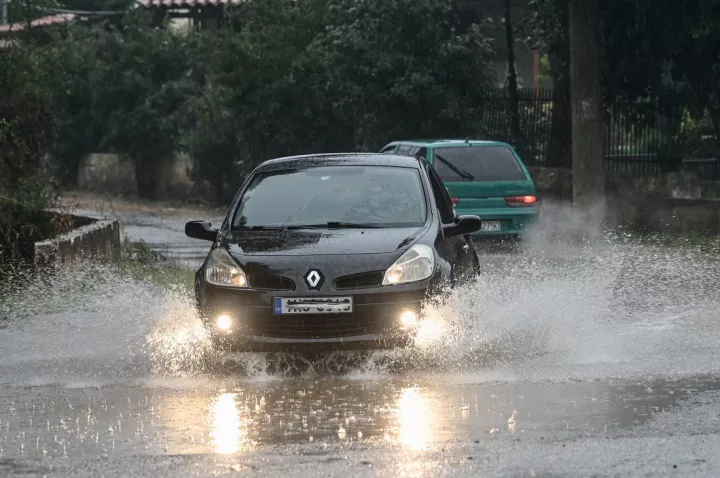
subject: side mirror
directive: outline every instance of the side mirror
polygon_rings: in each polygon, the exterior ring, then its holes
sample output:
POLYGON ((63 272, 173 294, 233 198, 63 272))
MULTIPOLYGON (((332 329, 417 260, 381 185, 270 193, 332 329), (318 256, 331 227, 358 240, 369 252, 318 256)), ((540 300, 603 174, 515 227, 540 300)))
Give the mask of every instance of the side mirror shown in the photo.
POLYGON ((482 222, 479 216, 473 215, 461 215, 456 217, 454 224, 443 225, 444 235, 449 238, 462 235, 471 234, 480 230, 482 222))
POLYGON ((187 237, 215 242, 217 238, 218 230, 217 228, 212 228, 211 223, 204 221, 191 221, 186 223, 185 228, 185 233, 187 237))

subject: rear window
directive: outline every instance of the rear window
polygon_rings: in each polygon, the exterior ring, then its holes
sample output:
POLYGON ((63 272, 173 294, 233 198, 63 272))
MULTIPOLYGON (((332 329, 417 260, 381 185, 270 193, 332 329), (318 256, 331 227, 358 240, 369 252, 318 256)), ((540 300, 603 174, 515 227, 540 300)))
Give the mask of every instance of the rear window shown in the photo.
POLYGON ((524 180, 528 179, 509 147, 501 146, 471 146, 467 147, 457 147, 435 148, 433 166, 441 178, 445 182, 484 181, 503 181, 524 180))

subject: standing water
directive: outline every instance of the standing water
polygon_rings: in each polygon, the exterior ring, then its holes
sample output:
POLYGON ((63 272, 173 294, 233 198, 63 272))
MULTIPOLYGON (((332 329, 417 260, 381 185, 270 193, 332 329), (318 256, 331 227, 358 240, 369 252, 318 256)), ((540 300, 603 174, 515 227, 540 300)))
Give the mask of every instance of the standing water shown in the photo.
MULTIPOLYGON (((484 446, 489 437, 502 436, 509 444, 521 435, 538 440, 573 432, 622 435, 624 429, 647 430, 674 423, 675 415, 654 416, 669 408, 686 406, 693 399, 693 411, 711 409, 720 376, 718 258, 697 249, 642 245, 632 241, 603 240, 571 244, 538 236, 519 248, 498 251, 480 244, 483 273, 473 282, 450 292, 442 301, 426 306, 432 322, 423 329, 417 344, 407 349, 359 354, 340 353, 314 357, 215 352, 195 312, 190 287, 164 285, 112 265, 84 265, 39 276, 0 297, 0 395, 6 410, 0 410, 0 457, 43 459, 54 456, 84 457, 205 453, 221 455, 263 451, 268 445, 326 447, 341 443, 390 444, 411 453, 440 449, 459 437, 484 446)), ((160 249, 160 236, 166 233, 165 252, 181 252, 184 263, 195 268, 205 253, 205 243, 195 246, 181 237, 185 218, 176 216, 157 221, 150 215, 136 214, 125 223, 132 240, 144 237, 160 249)), ((528 460, 538 454, 528 443, 528 460)), ((442 459, 428 456, 423 459, 439 463, 442 459)), ((426 461, 418 469, 431 470, 426 461)))

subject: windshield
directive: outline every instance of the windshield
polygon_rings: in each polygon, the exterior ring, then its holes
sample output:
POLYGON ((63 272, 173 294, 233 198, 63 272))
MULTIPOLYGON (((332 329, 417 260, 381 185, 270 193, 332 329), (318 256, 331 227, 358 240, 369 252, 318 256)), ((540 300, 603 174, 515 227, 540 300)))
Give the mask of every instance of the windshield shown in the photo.
POLYGON ((501 146, 471 146, 469 147, 456 147, 436 148, 434 154, 434 167, 443 181, 452 182, 475 181, 501 181, 524 180, 528 179, 509 147, 501 146))
POLYGON ((235 212, 233 220, 233 228, 325 226, 331 224, 338 227, 357 225, 371 227, 415 227, 425 224, 426 206, 422 183, 418 171, 412 168, 363 166, 323 166, 300 170, 285 170, 258 174, 252 179, 235 212))

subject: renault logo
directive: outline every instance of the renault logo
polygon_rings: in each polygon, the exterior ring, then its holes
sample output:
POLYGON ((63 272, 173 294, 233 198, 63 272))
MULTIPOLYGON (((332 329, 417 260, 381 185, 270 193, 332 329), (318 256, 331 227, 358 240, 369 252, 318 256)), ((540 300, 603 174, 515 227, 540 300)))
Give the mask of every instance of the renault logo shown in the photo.
POLYGON ((306 283, 310 289, 319 289, 323 282, 324 278, 320 272, 316 270, 311 270, 303 277, 306 283))

